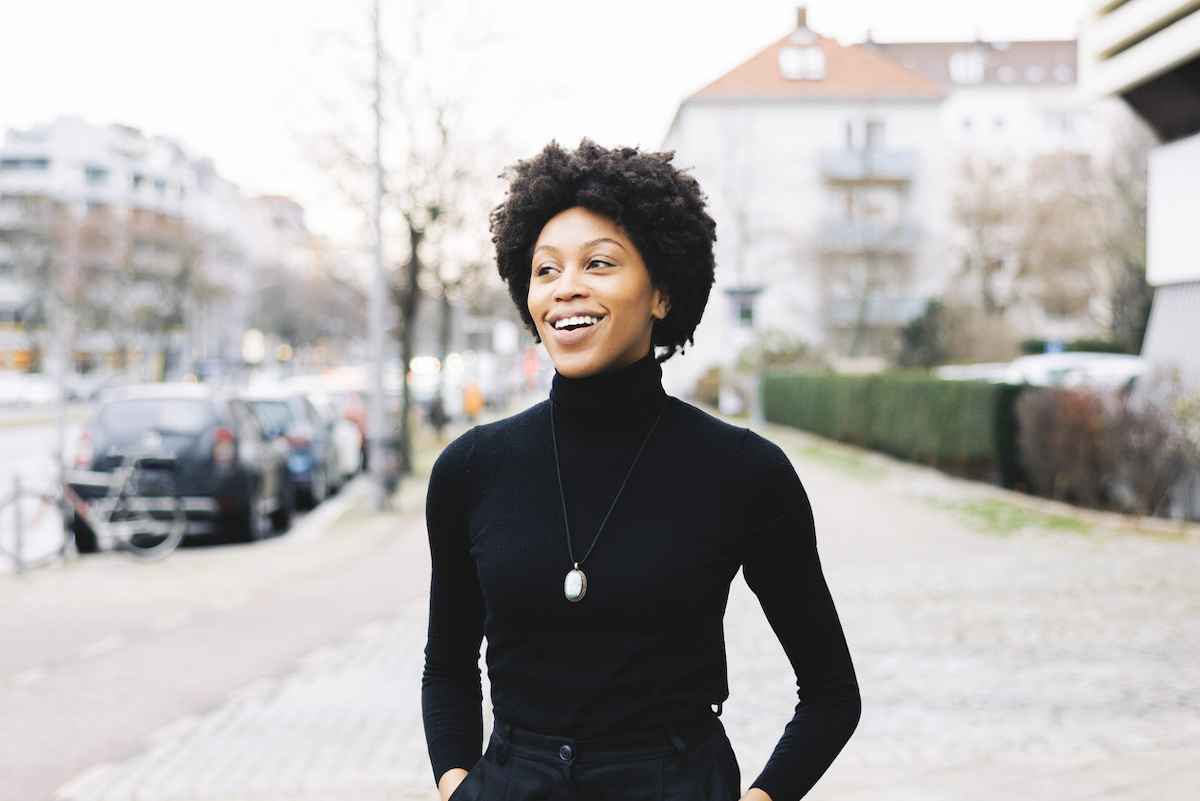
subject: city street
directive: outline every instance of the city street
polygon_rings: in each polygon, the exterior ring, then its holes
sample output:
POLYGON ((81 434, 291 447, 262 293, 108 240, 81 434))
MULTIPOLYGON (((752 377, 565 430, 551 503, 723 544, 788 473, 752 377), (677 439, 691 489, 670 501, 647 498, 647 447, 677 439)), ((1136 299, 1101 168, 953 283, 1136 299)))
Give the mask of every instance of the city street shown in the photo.
MULTIPOLYGON (((863 690, 864 717, 850 745, 808 798, 832 801, 999 799, 1184 801, 1200 797, 1200 540, 1196 527, 1133 532, 1136 522, 1109 515, 1070 513, 770 425, 764 432, 788 451, 813 501, 825 570, 848 636, 863 690)), ((303 801, 435 799, 418 711, 428 571, 419 481, 410 481, 394 514, 372 513, 361 482, 286 535, 252 545, 183 549, 150 566, 107 555, 0 581, 0 801, 303 801)), ((766 758, 796 702, 791 672, 755 601, 739 578, 731 598, 726 626, 732 694, 723 715, 748 783, 766 758)))

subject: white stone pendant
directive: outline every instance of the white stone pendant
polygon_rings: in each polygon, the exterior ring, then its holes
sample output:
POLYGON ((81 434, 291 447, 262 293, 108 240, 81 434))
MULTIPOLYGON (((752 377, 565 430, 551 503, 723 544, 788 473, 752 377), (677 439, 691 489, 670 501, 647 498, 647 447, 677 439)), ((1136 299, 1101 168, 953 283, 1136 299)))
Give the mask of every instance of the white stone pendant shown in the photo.
POLYGON ((581 601, 587 592, 587 578, 583 571, 576 567, 567 573, 564 582, 564 591, 566 599, 572 603, 581 601))

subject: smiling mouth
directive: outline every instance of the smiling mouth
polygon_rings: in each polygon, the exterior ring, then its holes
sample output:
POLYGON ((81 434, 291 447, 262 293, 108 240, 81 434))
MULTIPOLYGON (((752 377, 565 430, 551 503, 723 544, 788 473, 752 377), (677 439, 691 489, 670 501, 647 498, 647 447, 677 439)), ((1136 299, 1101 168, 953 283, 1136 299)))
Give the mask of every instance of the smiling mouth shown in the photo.
POLYGON ((553 326, 555 330, 564 331, 570 331, 595 325, 599 322, 599 318, 587 316, 576 316, 561 319, 555 322, 553 326))

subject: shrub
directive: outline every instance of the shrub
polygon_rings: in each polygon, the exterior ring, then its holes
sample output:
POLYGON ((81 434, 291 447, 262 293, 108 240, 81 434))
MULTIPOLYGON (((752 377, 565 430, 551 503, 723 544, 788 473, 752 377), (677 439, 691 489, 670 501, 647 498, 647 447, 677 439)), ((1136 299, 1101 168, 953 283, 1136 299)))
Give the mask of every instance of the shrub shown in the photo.
POLYGON ((865 376, 831 375, 768 376, 764 378, 763 401, 765 418, 837 440, 863 446, 972 477, 999 481, 1010 486, 1020 480, 1013 433, 1005 430, 1015 419, 1009 407, 1019 388, 967 381, 944 381, 922 373, 891 373, 865 376))
POLYGON ((1095 508, 1104 507, 1108 489, 1115 473, 1110 449, 1106 441, 1107 409, 1097 393, 1066 389, 1038 389, 1025 393, 1017 402, 1020 459, 1035 491, 1039 495, 1095 508))
POLYGON ((952 322, 950 312, 941 301, 935 299, 928 301, 922 314, 909 322, 901 331, 902 346, 896 360, 897 365, 902 368, 930 368, 938 366, 949 360, 952 322))
POLYGON ((1177 386, 1151 382, 1131 394, 1113 394, 1086 388, 1050 388, 1029 390, 1017 403, 1020 460, 1037 494, 1093 508, 1116 509, 1145 516, 1163 512, 1173 485, 1197 456, 1186 430, 1185 410, 1177 386))

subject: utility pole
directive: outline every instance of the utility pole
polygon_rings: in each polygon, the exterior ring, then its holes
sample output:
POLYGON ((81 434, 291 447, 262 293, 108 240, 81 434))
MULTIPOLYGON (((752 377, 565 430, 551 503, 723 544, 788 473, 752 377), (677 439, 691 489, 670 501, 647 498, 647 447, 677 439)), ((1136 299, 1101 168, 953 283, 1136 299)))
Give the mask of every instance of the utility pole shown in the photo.
POLYGON ((381 151, 382 145, 381 75, 382 49, 380 33, 380 0, 374 0, 372 15, 374 50, 374 99, 373 106, 375 129, 375 189, 373 218, 374 234, 374 271, 372 289, 370 296, 368 325, 371 362, 371 378, 368 426, 369 448, 369 466, 372 480, 374 508, 378 511, 385 509, 385 494, 388 436, 383 387, 384 347, 384 306, 387 289, 383 258, 382 221, 384 182, 381 151))

